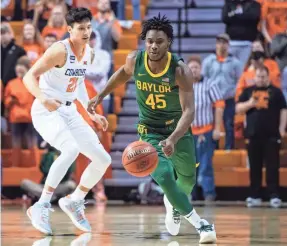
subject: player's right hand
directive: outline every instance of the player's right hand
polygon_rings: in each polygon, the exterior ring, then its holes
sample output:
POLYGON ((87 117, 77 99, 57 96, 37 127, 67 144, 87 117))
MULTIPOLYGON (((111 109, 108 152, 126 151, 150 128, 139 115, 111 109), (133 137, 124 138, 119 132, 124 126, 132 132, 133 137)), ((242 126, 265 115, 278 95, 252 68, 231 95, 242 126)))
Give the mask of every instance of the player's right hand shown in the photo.
POLYGON ((55 99, 49 99, 47 98, 41 101, 41 102, 48 111, 52 112, 57 110, 61 105, 61 102, 55 99))
POLYGON ((89 101, 87 111, 91 114, 95 114, 95 110, 98 104, 99 105, 102 101, 102 97, 101 97, 98 95, 96 96, 89 101))

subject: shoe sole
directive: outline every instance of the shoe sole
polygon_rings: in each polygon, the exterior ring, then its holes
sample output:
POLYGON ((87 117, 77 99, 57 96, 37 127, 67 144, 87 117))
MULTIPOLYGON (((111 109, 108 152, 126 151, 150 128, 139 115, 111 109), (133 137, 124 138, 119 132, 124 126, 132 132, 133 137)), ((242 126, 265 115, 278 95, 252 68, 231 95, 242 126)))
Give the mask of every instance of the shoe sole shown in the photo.
POLYGON ((176 233, 171 232, 168 227, 167 225, 169 224, 168 221, 168 208, 166 208, 170 205, 168 203, 167 205, 165 199, 167 199, 165 196, 164 198, 164 203, 166 210, 165 225, 168 232, 173 236, 175 236, 179 234, 180 225, 181 221, 179 224, 178 232, 176 233))
POLYGON ((84 227, 74 219, 74 218, 68 209, 67 210, 63 200, 61 198, 58 203, 60 207, 63 211, 64 212, 66 213, 76 227, 80 230, 86 232, 91 232, 91 230, 89 230, 84 227))
POLYGON ((216 235, 212 234, 208 236, 204 238, 204 239, 199 241, 200 244, 207 244, 216 243, 217 240, 216 235))
POLYGON ((30 211, 31 207, 26 211, 26 213, 29 218, 31 222, 33 227, 39 231, 47 235, 52 235, 52 232, 50 232, 39 226, 33 222, 30 211))

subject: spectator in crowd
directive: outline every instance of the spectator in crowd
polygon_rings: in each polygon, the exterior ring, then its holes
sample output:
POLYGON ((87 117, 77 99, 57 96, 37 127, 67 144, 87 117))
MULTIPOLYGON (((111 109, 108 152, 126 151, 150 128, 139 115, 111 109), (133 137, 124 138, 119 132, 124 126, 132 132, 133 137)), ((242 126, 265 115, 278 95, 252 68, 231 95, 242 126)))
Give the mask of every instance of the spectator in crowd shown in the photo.
POLYGON ((229 0, 231 1, 226 1, 222 11, 222 19, 226 26, 226 33, 231 37, 230 46, 230 53, 236 57, 240 61, 241 65, 241 72, 242 72, 249 57, 251 52, 252 42, 257 38, 258 32, 258 26, 260 19, 261 9, 261 5, 257 2, 253 0, 229 0))
POLYGON ((28 13, 28 18, 33 19, 33 23, 41 32, 46 25, 47 25, 53 9, 54 9, 54 7, 58 5, 62 5, 65 9, 64 14, 66 11, 66 6, 64 1, 62 0, 41 0, 37 1, 33 0, 29 0, 28 7, 29 12, 28 13))
POLYGON ((21 47, 15 44, 14 35, 11 27, 9 23, 5 22, 6 23, 1 23, 1 79, 3 83, 4 87, 8 82, 10 80, 15 78, 16 76, 15 71, 15 67, 18 59, 22 56, 27 55, 26 54, 25 50, 21 47))
MULTIPOLYGON (((287 100, 287 27, 285 31, 286 32, 277 34, 272 41, 271 46, 271 55, 276 58, 276 60, 279 65, 282 77, 281 84, 282 89, 286 100, 287 100)), ((287 18, 286 21, 287 23, 287 18)))
MULTIPOLYGON (((90 45, 94 50, 95 52, 95 56, 93 62, 88 68, 86 72, 86 78, 90 80, 92 83, 96 91, 102 91, 108 79, 108 74, 110 70, 111 66, 111 59, 110 54, 106 51, 100 48, 97 44, 97 40, 96 33, 94 32, 93 31, 90 37, 90 45)), ((103 101, 104 113, 107 114, 110 104, 110 97, 109 95, 105 97, 103 101)))
MULTIPOLYGON (((56 158, 60 155, 59 151, 52 147, 53 146, 48 146, 47 151, 43 156, 41 160, 40 166, 40 170, 43 176, 41 180, 40 184, 36 183, 31 180, 26 179, 22 180, 21 184, 20 185, 21 188, 26 194, 29 197, 34 201, 36 201, 40 198, 44 185, 45 181, 47 177, 52 164, 56 158)), ((72 176, 75 169, 75 163, 73 163, 62 180, 59 185, 56 189, 53 195, 51 202, 57 202, 58 199, 67 195, 71 193, 75 190, 76 186, 76 183, 72 180, 72 176)))
POLYGON ((237 58, 231 55, 228 55, 230 37, 226 34, 219 34, 216 39, 216 54, 212 54, 205 58, 203 62, 202 71, 203 76, 213 83, 218 83, 220 90, 225 101, 225 107, 223 116, 226 135, 225 142, 225 149, 229 150, 234 148, 234 126, 235 104, 234 99, 235 95, 235 91, 238 80, 241 74, 241 67, 240 63, 237 58))
POLYGON ((251 55, 250 59, 247 64, 245 72, 241 76, 236 89, 236 99, 239 99, 238 98, 242 92, 246 87, 249 87, 254 85, 255 73, 256 68, 264 66, 266 66, 270 72, 269 71, 269 76, 271 83, 275 86, 281 89, 280 71, 278 66, 276 62, 273 60, 266 57, 263 46, 260 41, 255 41, 253 47, 253 51, 251 55))
MULTIPOLYGON (((117 16, 119 20, 126 20, 126 14, 125 16, 126 6, 126 0, 120 0, 118 1, 117 10, 117 16)), ((132 3, 133 11, 133 20, 140 20, 140 0, 132 0, 131 3, 132 3)))
POLYGON ((287 119, 286 101, 285 100, 282 91, 271 84, 269 78, 269 71, 267 67, 258 67, 255 72, 255 85, 251 87, 246 88, 240 96, 238 104, 236 106, 236 113, 246 113, 246 123, 245 136, 247 140, 247 147, 250 169, 250 188, 251 196, 246 201, 248 207, 260 206, 262 201, 261 198, 262 170, 263 162, 266 164, 266 179, 267 187, 270 199, 270 206, 275 207, 281 207, 281 201, 279 198, 279 154, 281 139, 285 134, 287 119))
POLYGON ((287 27, 287 1, 281 0, 270 0, 266 1, 263 1, 262 6, 262 21, 261 23, 262 33, 268 43, 271 43, 276 34, 284 33, 286 31, 287 27))
POLYGON ((57 36, 53 34, 49 33, 45 36, 44 37, 43 46, 45 52, 53 43, 55 43, 57 40, 57 36))
POLYGON ((102 42, 102 49, 108 51, 112 58, 112 54, 113 50, 120 39, 122 34, 122 29, 115 15, 111 9, 111 7, 110 0, 99 0, 98 3, 98 12, 96 16, 94 16, 94 20, 92 20, 92 24, 93 30, 97 30, 100 34, 102 42))
POLYGON ((27 55, 29 58, 32 64, 33 64, 41 57, 43 50, 43 40, 41 36, 39 31, 35 28, 31 22, 26 22, 23 28, 23 47, 27 53, 27 55))
POLYGON ((50 33, 55 34, 58 40, 62 38, 63 36, 67 31, 67 29, 65 19, 65 11, 66 9, 62 6, 64 5, 56 5, 51 12, 51 15, 47 24, 42 31, 42 35, 43 37, 50 33))
POLYGON ((33 126, 30 112, 34 99, 34 98, 29 92, 24 85, 22 80, 24 76, 30 68, 30 61, 28 57, 25 56, 18 59, 15 70, 16 72, 17 78, 10 80, 7 85, 4 92, 4 100, 6 115, 9 120, 11 124, 12 137, 12 141, 13 155, 12 154, 13 162, 12 160, 14 166, 19 166, 20 159, 23 139, 26 138, 27 146, 31 151, 31 159, 34 159, 35 150, 37 143, 36 132, 33 126))
POLYGON ((193 85, 194 89, 195 105, 195 118, 192 125, 192 131, 195 138, 196 154, 197 160, 200 164, 198 168, 198 183, 202 188, 205 201, 214 201, 216 196, 214 177, 214 173, 212 163, 213 154, 216 145, 215 141, 219 140, 220 136, 220 129, 222 121, 224 105, 222 98, 221 92, 217 83, 211 83, 208 78, 201 76, 201 59, 195 56, 189 57, 188 65, 196 81, 193 85))

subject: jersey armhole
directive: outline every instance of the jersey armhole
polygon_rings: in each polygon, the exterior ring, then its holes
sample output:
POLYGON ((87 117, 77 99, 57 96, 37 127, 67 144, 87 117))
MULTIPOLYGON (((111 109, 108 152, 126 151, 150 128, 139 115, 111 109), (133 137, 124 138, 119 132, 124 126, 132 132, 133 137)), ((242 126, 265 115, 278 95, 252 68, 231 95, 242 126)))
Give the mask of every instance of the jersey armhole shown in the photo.
POLYGON ((135 72, 137 71, 135 70, 139 68, 141 64, 139 63, 142 61, 141 56, 142 58, 142 53, 144 53, 140 50, 139 49, 136 56, 136 60, 133 73, 134 75, 138 73, 135 72))
POLYGON ((59 68, 60 68, 64 67, 67 61, 68 54, 68 50, 66 45, 62 42, 59 43, 62 43, 64 45, 65 49, 65 61, 63 65, 61 66, 58 65, 54 67, 59 68))

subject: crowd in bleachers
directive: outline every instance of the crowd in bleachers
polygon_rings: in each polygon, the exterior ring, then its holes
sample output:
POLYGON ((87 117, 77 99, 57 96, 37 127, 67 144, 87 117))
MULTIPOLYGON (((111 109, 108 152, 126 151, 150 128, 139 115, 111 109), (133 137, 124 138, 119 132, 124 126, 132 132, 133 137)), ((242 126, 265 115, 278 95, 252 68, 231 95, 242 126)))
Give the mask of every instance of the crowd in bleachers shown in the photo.
MULTIPOLYGON (((91 1, 87 0, 46 0, 34 1, 6 0, 1 3, 2 16, 1 31, 1 87, 2 99, 1 130, 4 140, 8 132, 12 132, 12 142, 10 147, 7 141, 2 141, 2 148, 13 148, 12 160, 9 165, 19 167, 21 163, 19 152, 21 148, 29 148, 32 157, 37 147, 41 148, 41 139, 32 126, 31 119, 29 113, 33 99, 22 83, 22 79, 27 71, 53 43, 69 37, 66 29, 65 14, 70 7, 87 7, 92 11, 94 18, 92 22, 93 31, 90 42, 96 53, 94 63, 88 71, 85 81, 90 98, 102 89, 111 73, 116 70, 125 58, 126 53, 116 49, 122 47, 121 40, 125 39, 125 43, 132 49, 133 43, 137 43, 133 36, 123 36, 124 28, 130 25, 121 21, 130 18, 134 20, 140 20, 143 15, 143 7, 140 0, 119 0, 116 5, 108 0, 91 1), (21 21, 20 30, 13 26, 13 21, 21 21), (133 9, 132 15, 126 12, 131 5, 133 9), (127 2, 132 3, 127 8, 127 2), (117 62, 114 61, 117 52, 117 62)), ((212 110, 212 104, 216 103, 214 119, 197 119, 197 124, 193 125, 198 157, 206 168, 199 173, 206 200, 214 200, 216 196, 212 166, 213 150, 219 146, 217 142, 222 136, 223 124, 225 133, 225 150, 239 148, 237 140, 246 137, 245 126, 245 115, 236 113, 236 105, 247 88, 256 85, 256 71, 264 66, 268 68, 268 76, 271 84, 280 89, 287 100, 287 0, 226 0, 222 12, 222 21, 226 26, 226 33, 217 35, 215 53, 208 56, 202 61, 197 57, 193 56, 187 61, 190 67, 196 71, 200 68, 203 78, 198 80, 216 82, 218 88, 212 89, 209 93, 220 90, 221 98, 216 97, 216 93, 211 95, 206 110, 212 110)), ((114 97, 107 96, 104 100, 102 105, 97 109, 99 113, 106 114, 113 112, 119 113, 121 109, 121 97, 124 93, 124 87, 118 89, 114 97)), ((78 109, 94 129, 98 131, 97 126, 89 120, 83 108, 78 103, 78 109)), ((98 132, 105 146, 108 150, 111 140, 102 132, 98 132)), ((205 100, 203 96, 199 98, 196 94, 195 104, 205 100)), ((270 194, 270 198, 279 198, 279 194, 270 194)), ((278 180, 271 179, 269 185, 274 185, 278 180)), ((281 131, 279 138, 285 136, 285 132, 281 131)), ((138 33, 137 27, 133 27, 134 33, 138 33)), ((249 199, 249 204, 258 202, 249 199)), ((260 197, 250 197, 256 199, 260 197)))

